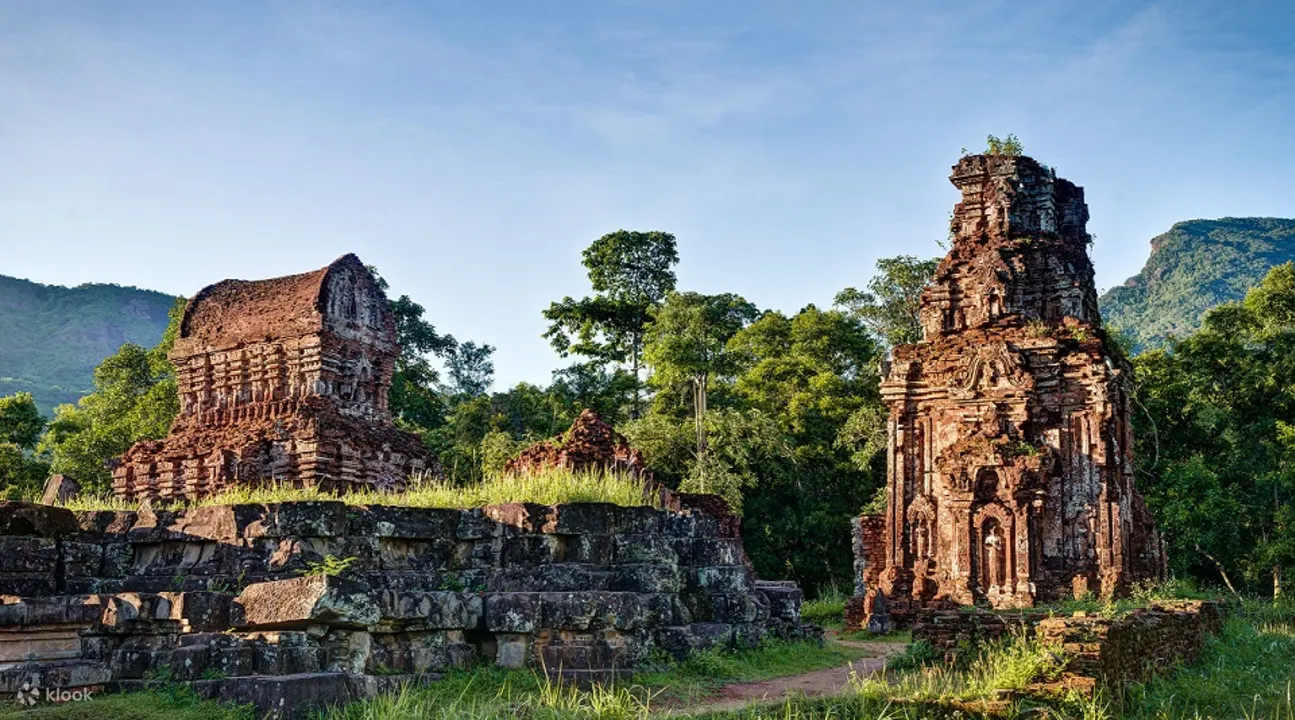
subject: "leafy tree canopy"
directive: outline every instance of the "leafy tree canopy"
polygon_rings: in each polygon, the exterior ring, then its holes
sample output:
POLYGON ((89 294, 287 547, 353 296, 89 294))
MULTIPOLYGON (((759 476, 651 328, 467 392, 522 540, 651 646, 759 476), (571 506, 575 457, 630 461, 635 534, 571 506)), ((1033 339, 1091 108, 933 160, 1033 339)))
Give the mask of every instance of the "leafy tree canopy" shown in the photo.
POLYGON ((27 393, 19 393, 12 396, 0 398, 0 498, 11 499, 27 499, 38 492, 49 471, 49 465, 33 452, 44 428, 45 423, 32 396, 27 393))
POLYGON ((1295 563, 1295 525, 1291 524, 1295 494, 1295 439, 1291 424, 1295 411, 1295 263, 1278 266, 1239 303, 1224 304, 1206 314, 1203 329, 1171 344, 1170 349, 1146 352, 1136 358, 1137 397, 1146 414, 1136 417, 1141 484, 1170 548, 1170 558, 1177 570, 1252 588, 1268 583, 1275 593, 1281 590, 1285 569, 1295 563))
POLYGON ((544 336, 563 357, 573 353, 600 364, 628 364, 633 381, 631 414, 638 415, 640 370, 645 327, 650 318, 650 311, 674 289, 676 281, 674 266, 679 260, 674 235, 658 231, 644 232, 620 230, 600 237, 583 252, 583 261, 595 295, 578 300, 568 297, 553 304, 542 314, 551 323, 544 336))
POLYGON ((938 260, 922 260, 905 255, 877 260, 878 273, 869 282, 864 292, 850 286, 836 295, 835 304, 844 309, 864 323, 877 337, 890 347, 917 342, 923 338, 919 314, 922 292, 933 276, 939 264, 938 260))
POLYGON ((170 313, 170 321, 160 343, 150 350, 128 342, 94 370, 94 391, 74 405, 59 406, 40 445, 41 450, 50 453, 53 472, 69 475, 91 492, 107 492, 111 486, 110 460, 122 454, 136 441, 164 437, 180 407, 174 372, 168 357, 177 335, 185 304, 181 298, 175 302, 170 313))
POLYGON ((28 450, 33 449, 39 440, 45 424, 34 399, 30 393, 18 393, 12 396, 0 398, 0 442, 7 442, 28 450))

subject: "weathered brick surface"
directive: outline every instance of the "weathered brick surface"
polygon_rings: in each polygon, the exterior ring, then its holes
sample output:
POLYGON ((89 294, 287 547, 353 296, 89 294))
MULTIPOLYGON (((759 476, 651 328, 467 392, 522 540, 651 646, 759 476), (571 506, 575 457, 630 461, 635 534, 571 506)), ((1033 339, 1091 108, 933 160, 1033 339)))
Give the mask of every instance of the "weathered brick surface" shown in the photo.
POLYGON ((176 368, 181 407, 167 438, 137 443, 120 459, 114 472, 113 491, 120 497, 181 499, 213 494, 234 485, 272 481, 329 489, 355 487, 393 489, 402 487, 411 474, 426 469, 431 457, 418 438, 394 428, 387 399, 398 351, 395 324, 386 296, 368 269, 352 254, 311 273, 258 281, 226 280, 199 291, 187 306, 170 359, 176 368))
POLYGON ((1096 301, 1083 190, 1028 157, 966 156, 954 167, 951 181, 963 194, 951 217, 952 246, 923 294, 920 312, 923 341, 897 347, 880 392, 889 409, 887 507, 883 522, 884 558, 876 558, 876 530, 868 520, 868 541, 857 545, 860 563, 854 624, 864 624, 872 615, 862 607, 879 592, 893 614, 944 602, 1018 608, 1086 592, 1117 594, 1132 581, 1163 576, 1164 561, 1152 521, 1134 487, 1128 364, 1106 341, 1096 301))
MULTIPOLYGON (((756 582, 738 538, 729 536, 724 524, 699 512, 578 504, 552 506, 513 504, 463 510, 347 506, 333 501, 120 512, 83 513, 10 503, 0 518, 0 547, 8 549, 0 570, 0 657, 45 663, 77 661, 97 670, 77 671, 100 682, 128 683, 166 673, 213 696, 257 699, 280 688, 291 699, 297 685, 258 676, 433 674, 486 659, 507 667, 533 665, 585 682, 629 669, 657 648, 679 656, 703 647, 747 645, 769 634, 799 634, 801 591, 792 584, 756 582), (329 557, 346 561, 345 571, 331 577, 312 572, 329 557)), ((335 689, 350 692, 359 686, 341 683, 335 689)))

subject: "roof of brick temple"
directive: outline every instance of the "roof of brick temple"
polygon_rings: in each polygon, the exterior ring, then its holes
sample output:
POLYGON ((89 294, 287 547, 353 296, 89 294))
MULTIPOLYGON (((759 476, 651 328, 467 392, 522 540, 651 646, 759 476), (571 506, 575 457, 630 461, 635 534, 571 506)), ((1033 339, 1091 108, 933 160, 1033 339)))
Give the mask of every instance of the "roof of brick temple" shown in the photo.
MULTIPOLYGON (((346 254, 325 267, 310 272, 262 280, 224 280, 201 289, 187 304, 176 345, 178 353, 198 352, 262 341, 272 337, 297 337, 320 332, 324 329, 327 279, 332 272, 348 266, 367 275, 369 271, 355 254, 346 254)), ((391 341, 395 342, 393 326, 391 341)))

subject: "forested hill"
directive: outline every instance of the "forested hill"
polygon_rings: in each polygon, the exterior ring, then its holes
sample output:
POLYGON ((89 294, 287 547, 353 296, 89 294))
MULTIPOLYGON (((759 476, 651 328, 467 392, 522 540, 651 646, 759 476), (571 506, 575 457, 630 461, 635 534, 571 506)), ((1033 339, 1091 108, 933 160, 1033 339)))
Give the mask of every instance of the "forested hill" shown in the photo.
POLYGON ((33 394, 42 412, 48 416, 59 403, 74 402, 91 388, 94 368, 127 341, 150 347, 160 340, 168 320, 168 311, 176 298, 159 292, 105 284, 87 284, 72 288, 43 284, 0 275, 0 397, 24 390, 33 394))
POLYGON ((1176 223, 1167 232, 1152 239, 1152 253, 1143 269, 1123 285, 1109 290, 1099 299, 1106 326, 1129 333, 1138 350, 1160 347, 1170 335, 1183 336, 1197 329, 1205 311, 1221 303, 1238 300, 1274 266, 1295 259, 1295 219, 1269 218, 1225 218, 1216 220, 1194 220, 1176 223))

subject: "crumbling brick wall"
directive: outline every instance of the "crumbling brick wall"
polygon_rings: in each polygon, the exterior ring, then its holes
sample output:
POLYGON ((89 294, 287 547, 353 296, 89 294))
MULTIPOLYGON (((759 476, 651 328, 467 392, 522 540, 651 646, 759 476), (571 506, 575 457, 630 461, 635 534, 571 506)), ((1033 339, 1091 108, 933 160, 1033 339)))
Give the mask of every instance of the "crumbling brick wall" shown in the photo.
POLYGON ((1157 674, 1162 674, 1181 664, 1196 662, 1207 636, 1221 630, 1223 615, 1222 604, 1208 601, 1179 601, 1155 605, 1114 619, 1091 615, 1047 618, 1038 623, 1036 633, 1043 642, 1061 647, 1068 659, 1066 669, 1068 687, 1090 691, 1098 687, 1117 688, 1127 682, 1142 682, 1157 674))
POLYGON ((1195 662, 1208 636, 1221 630, 1225 607, 1218 601, 1159 601, 1114 617, 1080 612, 1062 616, 1036 610, 994 612, 973 608, 920 613, 912 626, 912 640, 926 642, 949 662, 988 643, 1015 636, 1036 637, 1046 644, 1060 649, 1067 662, 1057 686, 1090 693, 1099 688, 1117 689, 1126 682, 1140 682, 1184 664, 1195 662))
POLYGON ((87 512, 13 503, 0 505, 0 663, 18 663, 0 674, 0 693, 11 693, 34 673, 48 685, 129 688, 160 672, 209 696, 272 705, 280 698, 306 697, 315 686, 320 703, 344 700, 407 679, 487 660, 505 667, 540 666, 576 679, 604 679, 629 670, 657 649, 680 657, 703 647, 752 645, 767 635, 799 633, 800 590, 790 583, 760 583, 745 562, 741 542, 720 519, 702 512, 591 504, 544 505, 514 504, 464 510, 345 505, 340 501, 204 507, 195 509, 87 512))

